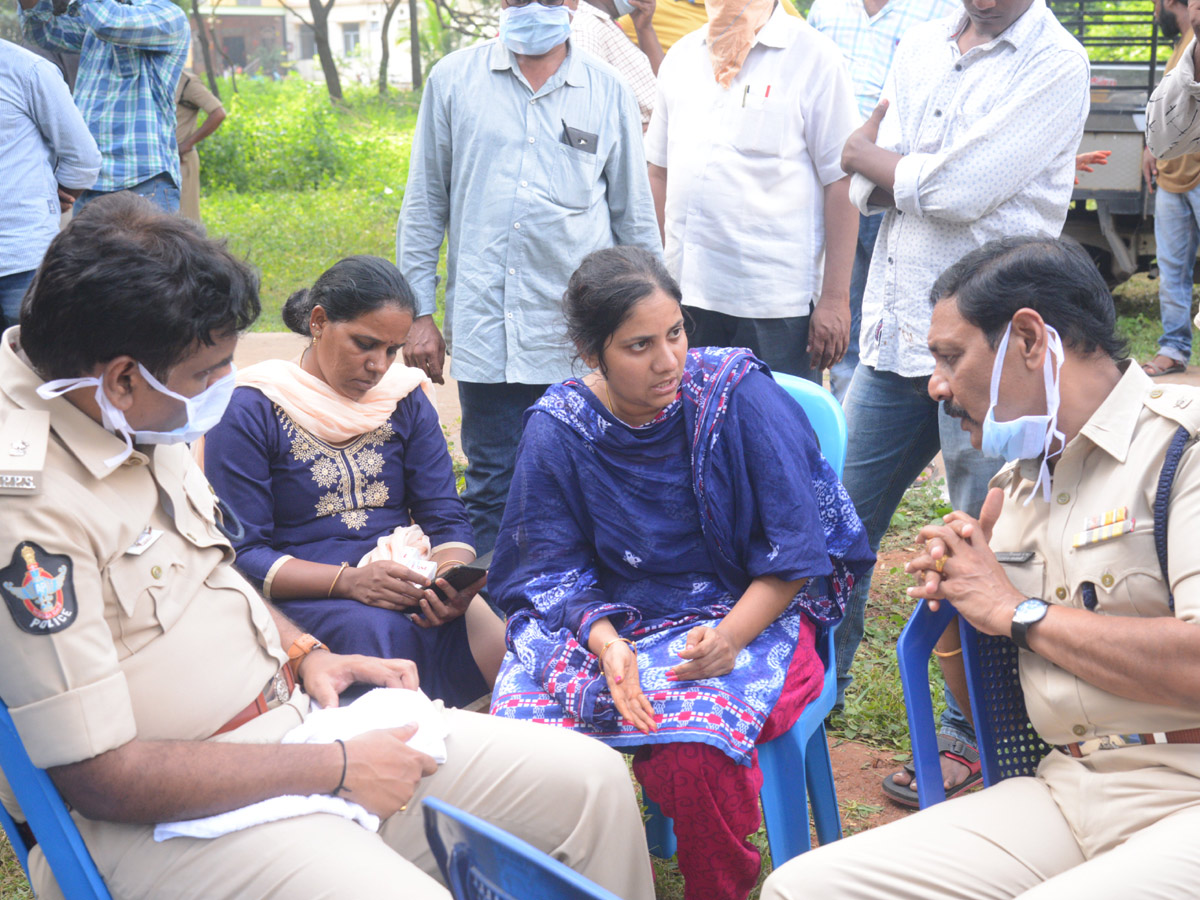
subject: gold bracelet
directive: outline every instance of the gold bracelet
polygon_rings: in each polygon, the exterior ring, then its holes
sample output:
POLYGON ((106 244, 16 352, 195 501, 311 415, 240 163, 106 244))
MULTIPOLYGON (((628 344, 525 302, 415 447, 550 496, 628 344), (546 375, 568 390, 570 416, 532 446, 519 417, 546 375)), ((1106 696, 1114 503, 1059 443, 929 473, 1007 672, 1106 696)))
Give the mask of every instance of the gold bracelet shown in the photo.
POLYGON ((469 565, 470 563, 466 561, 454 559, 450 559, 444 561, 438 565, 435 574, 435 578, 440 577, 446 571, 456 566, 463 565, 469 565))
POLYGON ((327 593, 327 598, 332 597, 334 589, 343 571, 349 566, 349 562, 343 562, 340 566, 331 584, 327 593))
POLYGON ((606 652, 612 645, 619 642, 623 642, 629 645, 635 657, 637 653, 636 643, 629 639, 619 636, 604 644, 598 656, 598 666, 600 674, 604 675, 603 664, 603 659, 606 652))
POLYGON ((962 646, 952 651, 943 652, 933 648, 933 654, 939 658, 950 658, 958 655, 962 653, 962 646))

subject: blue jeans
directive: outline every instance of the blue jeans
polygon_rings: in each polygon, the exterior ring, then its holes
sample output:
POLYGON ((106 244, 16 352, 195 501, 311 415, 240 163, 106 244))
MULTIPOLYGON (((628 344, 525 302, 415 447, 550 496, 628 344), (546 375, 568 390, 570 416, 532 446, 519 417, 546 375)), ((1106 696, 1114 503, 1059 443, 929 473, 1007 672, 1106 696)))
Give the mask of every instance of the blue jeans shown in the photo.
MULTIPOLYGON (((843 482, 866 529, 871 550, 876 551, 906 490, 941 449, 952 506, 973 516, 978 516, 990 479, 1003 464, 1003 459, 988 457, 971 447, 968 436, 959 426, 959 421, 946 415, 927 392, 927 377, 906 378, 859 364, 844 402, 850 438, 843 482)), ((852 661, 862 637, 870 584, 870 571, 854 585, 836 639, 839 708, 843 703, 852 661)), ((974 744, 974 733, 951 694, 946 691, 947 707, 940 730, 974 744)))
POLYGON ((1154 226, 1159 272, 1159 300, 1163 334, 1158 342, 1159 353, 1186 365, 1191 356, 1193 268, 1200 243, 1200 186, 1186 193, 1178 194, 1161 189, 1156 192, 1154 226))
MULTIPOLYGON (((180 204, 180 188, 165 171, 129 188, 123 189, 145 198, 165 212, 174 214, 178 213, 180 204)), ((87 190, 77 199, 72 212, 77 215, 90 202, 110 192, 87 190)))
POLYGON ((461 439, 463 452, 468 460, 462 497, 474 532, 477 555, 483 555, 494 547, 511 483, 516 455, 523 429, 523 417, 526 410, 542 396, 549 385, 494 383, 475 383, 459 381, 458 388, 462 417, 461 439))
POLYGON ((840 402, 844 401, 859 358, 859 333, 861 326, 861 309, 873 251, 884 213, 878 213, 870 216, 860 215, 858 235, 850 289, 851 324, 848 348, 843 358, 830 369, 830 390, 840 402))
POLYGON ((18 324, 20 306, 24 295, 36 272, 36 268, 23 272, 12 273, 8 275, 0 276, 0 328, 18 324))

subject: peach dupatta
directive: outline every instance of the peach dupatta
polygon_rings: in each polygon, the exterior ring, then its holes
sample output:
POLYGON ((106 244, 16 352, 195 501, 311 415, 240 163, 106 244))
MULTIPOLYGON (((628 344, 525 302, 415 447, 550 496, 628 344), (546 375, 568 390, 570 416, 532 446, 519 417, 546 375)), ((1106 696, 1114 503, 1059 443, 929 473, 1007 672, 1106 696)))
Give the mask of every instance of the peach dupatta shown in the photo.
POLYGON ((344 397, 323 381, 307 372, 295 362, 275 359, 261 362, 239 371, 236 384, 255 388, 286 412, 296 424, 325 442, 336 445, 348 442, 379 427, 391 417, 398 402, 419 386, 433 402, 433 384, 423 370, 398 364, 391 365, 377 385, 357 401, 344 397))

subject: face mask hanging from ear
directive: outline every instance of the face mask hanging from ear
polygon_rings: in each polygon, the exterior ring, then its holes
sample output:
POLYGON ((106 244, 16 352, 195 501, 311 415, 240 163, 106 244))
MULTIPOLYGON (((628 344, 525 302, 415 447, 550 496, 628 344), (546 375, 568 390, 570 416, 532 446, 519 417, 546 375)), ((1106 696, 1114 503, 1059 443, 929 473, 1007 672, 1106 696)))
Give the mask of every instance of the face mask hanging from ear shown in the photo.
POLYGON ((155 390, 184 403, 186 411, 185 424, 169 431, 136 431, 128 423, 123 412, 112 404, 104 390, 102 379, 94 376, 59 379, 46 382, 37 388, 37 394, 44 399, 51 399, 82 387, 96 386, 95 399, 101 412, 103 428, 125 439, 126 450, 104 461, 108 467, 119 465, 132 454, 133 444, 168 444, 193 442, 220 422, 236 385, 236 368, 198 394, 189 398, 170 390, 160 383, 142 364, 138 363, 139 372, 155 390))
POLYGON ((1060 401, 1059 381, 1064 354, 1061 338, 1054 328, 1047 324, 1047 348, 1043 364, 1043 374, 1046 398, 1047 413, 1043 415, 1026 415, 1007 421, 997 421, 995 415, 999 386, 1011 330, 1011 321, 999 345, 992 372, 990 391, 990 404, 982 426, 981 451, 988 455, 1002 457, 1008 461, 1042 458, 1038 478, 1026 505, 1033 499, 1040 484, 1046 502, 1050 499, 1050 476, 1047 460, 1061 453, 1064 434, 1057 429, 1057 418, 1060 401), (1051 455, 1050 448, 1056 439, 1060 447, 1051 455))

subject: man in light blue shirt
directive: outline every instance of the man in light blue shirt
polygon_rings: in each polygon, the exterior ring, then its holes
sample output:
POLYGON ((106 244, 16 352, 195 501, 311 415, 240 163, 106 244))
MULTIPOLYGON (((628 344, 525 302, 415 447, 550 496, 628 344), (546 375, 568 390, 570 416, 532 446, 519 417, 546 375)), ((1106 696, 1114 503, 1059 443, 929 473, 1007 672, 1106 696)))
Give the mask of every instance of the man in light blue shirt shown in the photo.
MULTIPOLYGON (((911 26, 951 14, 960 7, 958 0, 814 0, 807 17, 811 26, 831 39, 839 46, 846 60, 861 117, 865 122, 878 102, 900 39, 911 26)), ((851 325, 849 345, 844 357, 830 369, 831 388, 840 401, 844 398, 859 357, 859 335, 862 301, 875 241, 884 213, 860 216, 857 244, 850 291, 851 325)))
POLYGON ((101 167, 100 153, 58 69, 52 63, 9 41, 0 40, 0 151, 5 177, 5 199, 0 205, 0 325, 16 323, 20 302, 49 244, 58 231, 62 206, 70 206, 68 200, 93 184, 101 167))
POLYGON ((419 311, 405 348, 405 362, 424 369, 439 384, 448 348, 462 408, 462 443, 469 462, 463 498, 471 518, 479 554, 492 548, 506 499, 525 409, 551 384, 571 376, 574 351, 568 341, 560 301, 571 274, 586 254, 612 245, 637 245, 661 254, 661 244, 642 147, 641 119, 635 98, 615 70, 569 46, 570 17, 561 0, 535 3, 504 0, 500 37, 444 57, 431 73, 421 104, 397 236, 397 263, 415 291, 419 311), (433 320, 439 251, 448 236, 444 341, 433 320))

